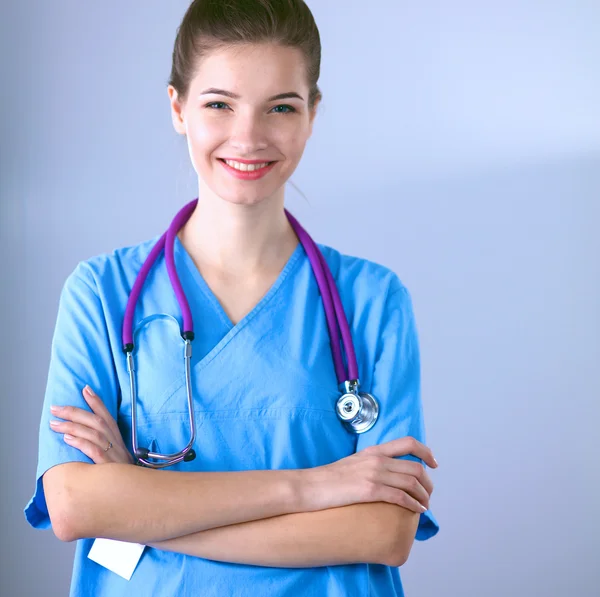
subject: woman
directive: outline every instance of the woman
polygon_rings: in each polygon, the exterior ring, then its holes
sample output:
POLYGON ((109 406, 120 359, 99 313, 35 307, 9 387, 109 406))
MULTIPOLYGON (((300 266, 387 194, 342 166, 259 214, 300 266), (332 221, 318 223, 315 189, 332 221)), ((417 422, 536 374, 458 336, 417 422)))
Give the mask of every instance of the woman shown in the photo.
MULTIPOLYGON (((190 6, 178 31, 168 92, 175 131, 185 136, 200 188, 192 214, 173 237, 173 261, 196 325, 191 364, 191 383, 196 424, 195 458, 161 470, 133 465, 131 384, 122 342, 123 316, 132 287, 158 237, 80 262, 66 281, 61 294, 42 416, 36 490, 26 509, 27 520, 37 529, 51 526, 60 540, 78 540, 70 595, 159 595, 402 596, 398 567, 407 559, 413 540, 434 536, 439 526, 428 508, 432 484, 423 464, 438 466, 424 442, 418 342, 410 295, 396 274, 383 266, 318 244, 336 282, 355 343, 361 388, 379 400, 380 415, 372 429, 356 434, 341 424, 335 409, 340 394, 321 294, 308 255, 284 210, 284 185, 298 165, 311 132, 319 100, 320 38, 312 16, 303 0, 196 0, 190 6), (147 545, 129 581, 87 558, 95 536, 147 545)), ((137 445, 162 454, 178 453, 190 438, 186 380, 182 363, 181 311, 168 275, 163 250, 143 286, 133 317, 134 359, 137 388, 137 445)))

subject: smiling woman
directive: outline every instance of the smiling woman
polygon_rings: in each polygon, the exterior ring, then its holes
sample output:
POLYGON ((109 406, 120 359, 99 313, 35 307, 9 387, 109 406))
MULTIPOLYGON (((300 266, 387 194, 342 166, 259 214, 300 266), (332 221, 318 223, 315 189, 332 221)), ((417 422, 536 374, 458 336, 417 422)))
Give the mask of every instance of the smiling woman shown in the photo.
POLYGON ((403 594, 398 567, 406 561, 414 540, 431 538, 439 528, 428 506, 433 487, 424 465, 437 466, 424 442, 418 341, 410 295, 396 274, 384 266, 314 242, 284 207, 284 187, 299 163, 313 129, 321 94, 318 85, 321 51, 319 34, 310 10, 302 0, 195 0, 189 7, 177 32, 167 93, 174 130, 184 137, 198 178, 198 198, 181 208, 165 234, 80 262, 62 287, 41 424, 36 490, 25 511, 32 527, 51 527, 62 541, 78 540, 70 593, 75 595, 232 596, 398 597, 403 594), (125 578, 101 567, 95 537, 142 544, 125 578), (88 383, 96 392, 81 392, 88 383))
MULTIPOLYGON (((287 46, 283 47, 259 39, 244 46, 244 51, 219 44, 199 58, 198 66, 186 89, 178 91, 174 85, 169 86, 173 121, 176 131, 186 136, 192 163, 201 181, 200 194, 209 201, 216 196, 231 204, 253 205, 265 199, 271 203, 282 203, 284 184, 295 171, 311 133, 321 92, 311 90, 311 85, 307 78, 306 58, 300 48, 287 46), (270 164, 252 174, 247 174, 248 169, 240 164, 270 164), (236 180, 261 180, 259 185, 239 185, 236 180), (211 86, 211 82, 218 82, 219 86, 211 86)), ((202 215, 205 226, 209 226, 208 220, 202 215)))

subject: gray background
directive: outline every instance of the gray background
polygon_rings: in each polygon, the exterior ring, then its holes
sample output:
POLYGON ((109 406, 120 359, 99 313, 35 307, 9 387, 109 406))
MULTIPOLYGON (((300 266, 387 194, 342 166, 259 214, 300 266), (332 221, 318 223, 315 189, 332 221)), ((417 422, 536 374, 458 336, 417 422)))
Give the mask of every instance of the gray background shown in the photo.
MULTIPOLYGON (((409 597, 462 596, 598 595, 600 539, 599 427, 600 168, 599 0, 474 2, 434 2, 309 0, 323 39, 322 108, 304 157, 292 179, 308 200, 289 185, 286 204, 318 241, 392 267, 412 292, 421 341, 424 404, 429 442, 439 460, 431 506, 442 526, 437 538, 415 546, 402 574, 409 597)), ((197 195, 197 182, 184 141, 172 128, 166 90, 173 40, 188 1, 98 2, 16 0, 2 3, 0 18, 2 79, 0 123, 1 376, 2 522, 2 595, 67 595, 74 547, 27 526, 22 511, 34 488, 38 428, 60 288, 79 260, 146 239, 164 230, 178 208, 197 195)))

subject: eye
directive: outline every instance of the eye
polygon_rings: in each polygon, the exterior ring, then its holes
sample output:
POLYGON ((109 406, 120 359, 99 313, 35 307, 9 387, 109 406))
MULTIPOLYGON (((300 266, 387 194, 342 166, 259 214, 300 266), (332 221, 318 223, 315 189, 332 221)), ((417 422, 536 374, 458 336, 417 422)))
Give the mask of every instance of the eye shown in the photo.
POLYGON ((223 102, 213 102, 205 105, 206 108, 209 108, 216 105, 222 105, 227 106, 227 104, 223 102))
MULTIPOLYGON (((298 112, 295 108, 289 105, 282 104, 274 107, 272 110, 277 111, 274 113, 287 114, 298 112), (283 111, 278 109, 286 109, 283 111)), ((205 105, 205 107, 215 110, 221 110, 221 108, 215 106, 224 106, 229 107, 225 102, 218 101, 216 102, 212 102, 205 105)))
POLYGON ((288 111, 282 112, 278 112, 276 113, 281 113, 283 114, 296 112, 296 109, 293 107, 289 105, 279 105, 277 106, 276 106, 272 109, 274 110, 278 108, 286 108, 290 110, 288 111))

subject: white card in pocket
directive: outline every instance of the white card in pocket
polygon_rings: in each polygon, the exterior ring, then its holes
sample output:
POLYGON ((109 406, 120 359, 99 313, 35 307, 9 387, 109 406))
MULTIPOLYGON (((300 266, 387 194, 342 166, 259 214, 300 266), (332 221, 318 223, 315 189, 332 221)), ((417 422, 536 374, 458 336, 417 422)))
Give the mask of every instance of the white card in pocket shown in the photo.
POLYGON ((88 555, 88 558, 117 574, 129 581, 130 580, 143 552, 145 545, 136 543, 125 542, 102 538, 95 539, 88 555))

